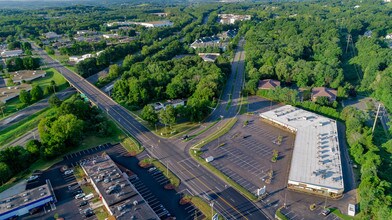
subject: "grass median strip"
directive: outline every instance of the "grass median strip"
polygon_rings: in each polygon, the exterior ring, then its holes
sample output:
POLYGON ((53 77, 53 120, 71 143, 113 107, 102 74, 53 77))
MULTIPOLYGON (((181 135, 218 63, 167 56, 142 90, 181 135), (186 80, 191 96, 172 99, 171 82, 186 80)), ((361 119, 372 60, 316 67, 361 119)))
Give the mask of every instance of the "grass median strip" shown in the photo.
POLYGON ((148 163, 149 162, 153 165, 159 170, 161 171, 163 175, 167 178, 174 187, 178 187, 180 184, 180 179, 173 173, 164 165, 162 163, 155 159, 149 159, 148 163))
POLYGON ((275 213, 275 215, 276 219, 283 220, 288 220, 288 218, 284 215, 282 214, 280 210, 282 209, 280 207, 275 213))
POLYGON ((211 206, 209 204, 199 197, 195 196, 185 195, 183 199, 187 200, 188 201, 193 204, 196 208, 202 212, 205 217, 205 219, 212 219, 211 213, 212 214, 211 210, 211 206))
POLYGON ((223 129, 220 130, 208 137, 207 138, 190 149, 190 155, 195 159, 202 165, 208 169, 213 173, 219 177, 233 187, 238 191, 249 199, 253 201, 257 201, 258 197, 253 194, 237 183, 231 179, 219 170, 206 161, 201 157, 200 158, 200 153, 199 149, 210 142, 222 136, 228 132, 234 126, 238 119, 236 118, 232 118, 224 125, 223 129))

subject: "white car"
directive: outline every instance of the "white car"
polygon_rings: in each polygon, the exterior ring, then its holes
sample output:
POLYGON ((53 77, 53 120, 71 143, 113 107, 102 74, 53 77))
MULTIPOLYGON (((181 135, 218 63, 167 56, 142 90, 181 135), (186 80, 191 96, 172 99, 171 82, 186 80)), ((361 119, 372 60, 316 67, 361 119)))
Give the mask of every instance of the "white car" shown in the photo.
POLYGON ((77 194, 75 197, 75 199, 80 199, 86 196, 85 195, 84 193, 79 193, 81 194, 77 194))
POLYGON ((73 174, 74 170, 70 169, 71 170, 67 170, 63 173, 66 175, 68 175, 73 174))
POLYGON ((33 181, 39 178, 39 176, 35 175, 31 176, 27 179, 28 182, 33 181))

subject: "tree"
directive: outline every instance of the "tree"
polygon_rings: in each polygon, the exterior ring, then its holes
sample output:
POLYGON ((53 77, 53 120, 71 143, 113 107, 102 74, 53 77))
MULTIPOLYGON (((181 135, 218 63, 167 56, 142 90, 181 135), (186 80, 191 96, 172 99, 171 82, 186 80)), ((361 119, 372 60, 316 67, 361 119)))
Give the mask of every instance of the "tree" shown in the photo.
POLYGON ((43 96, 43 92, 42 88, 38 85, 35 85, 30 92, 31 97, 32 101, 36 101, 41 99, 43 96))
POLYGON ((116 78, 120 76, 121 72, 121 67, 120 67, 116 64, 112 64, 114 65, 110 65, 109 70, 108 76, 111 78, 116 78))
POLYGON ((142 118, 147 121, 152 125, 155 125, 158 121, 158 115, 155 111, 153 106, 151 105, 147 105, 142 109, 141 116, 142 118))
POLYGON ((38 157, 40 156, 40 152, 41 144, 38 140, 29 140, 26 144, 26 150, 34 157, 38 157))
POLYGON ((31 97, 30 93, 25 90, 21 90, 19 96, 19 98, 22 103, 29 104, 31 101, 31 97))
POLYGON ((11 170, 7 164, 3 162, 0 162, 0 182, 3 184, 9 180, 12 175, 12 171, 11 170))
POLYGON ((173 106, 169 105, 164 109, 159 112, 159 118, 163 124, 168 125, 170 127, 174 124, 176 119, 175 116, 175 110, 173 106))
POLYGON ((317 104, 325 106, 330 106, 331 104, 328 97, 322 96, 318 97, 317 96, 316 102, 317 104))
POLYGON ((54 94, 52 95, 51 95, 48 101, 51 108, 52 107, 59 107, 61 105, 62 101, 54 94))

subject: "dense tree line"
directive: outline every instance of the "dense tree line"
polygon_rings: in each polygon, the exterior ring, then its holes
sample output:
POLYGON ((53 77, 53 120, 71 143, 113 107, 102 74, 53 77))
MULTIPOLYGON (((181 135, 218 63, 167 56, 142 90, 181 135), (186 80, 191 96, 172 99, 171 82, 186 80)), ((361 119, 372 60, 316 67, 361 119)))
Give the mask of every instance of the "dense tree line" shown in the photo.
POLYGON ((287 83, 295 82, 299 87, 314 86, 324 86, 336 88, 343 82, 343 72, 341 68, 339 59, 342 52, 339 46, 339 34, 333 23, 323 21, 309 18, 305 22, 301 19, 285 19, 271 20, 260 23, 251 27, 246 36, 247 65, 246 65, 248 81, 247 86, 247 90, 254 94, 258 80, 264 78, 274 78, 287 83))
POLYGON ((213 63, 203 62, 201 58, 197 57, 187 57, 168 61, 147 62, 140 62, 132 65, 130 69, 124 73, 122 79, 115 83, 112 95, 117 101, 133 109, 138 109, 155 100, 159 100, 184 98, 188 98, 189 117, 194 120, 200 120, 208 111, 208 107, 212 106, 225 79, 225 75, 217 65, 213 63))
POLYGON ((77 42, 73 43, 70 47, 64 47, 60 48, 60 54, 65 55, 70 55, 68 56, 77 55, 81 55, 92 52, 104 50, 107 47, 106 42, 107 41, 102 41, 95 43, 81 42, 77 42))
POLYGON ((86 78, 109 66, 113 62, 126 56, 126 55, 134 53, 140 49, 140 45, 137 41, 125 44, 121 44, 111 47, 106 48, 105 50, 96 57, 86 59, 80 62, 76 66, 77 73, 86 78))
POLYGON ((6 64, 9 71, 27 70, 31 70, 38 69, 40 66, 40 58, 36 57, 27 56, 22 58, 16 57, 7 59, 6 64))
POLYGON ((51 114, 44 118, 39 122, 38 129, 41 141, 36 140, 32 140, 27 143, 25 148, 19 146, 15 146, 6 148, 0 152, 0 182, 4 183, 18 173, 23 171, 28 168, 31 164, 39 159, 49 160, 74 148, 79 146, 80 142, 85 135, 97 135, 103 137, 111 135, 111 127, 103 114, 96 107, 92 107, 77 95, 75 95, 62 103, 54 94, 49 100, 50 106, 55 109, 51 114))

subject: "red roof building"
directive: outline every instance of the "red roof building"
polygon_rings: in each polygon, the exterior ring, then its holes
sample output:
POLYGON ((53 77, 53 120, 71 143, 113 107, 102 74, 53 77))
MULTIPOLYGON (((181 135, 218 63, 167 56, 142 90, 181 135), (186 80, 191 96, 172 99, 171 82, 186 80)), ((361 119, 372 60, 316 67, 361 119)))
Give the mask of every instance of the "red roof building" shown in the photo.
POLYGON ((336 100, 337 94, 337 90, 332 89, 324 87, 316 87, 312 89, 312 98, 311 96, 312 101, 316 101, 318 97, 326 97, 328 98, 330 102, 334 102, 336 100))
POLYGON ((260 80, 258 84, 258 89, 262 89, 266 90, 273 89, 276 87, 280 86, 281 85, 280 81, 275 80, 271 79, 263 79, 265 80, 260 80))

